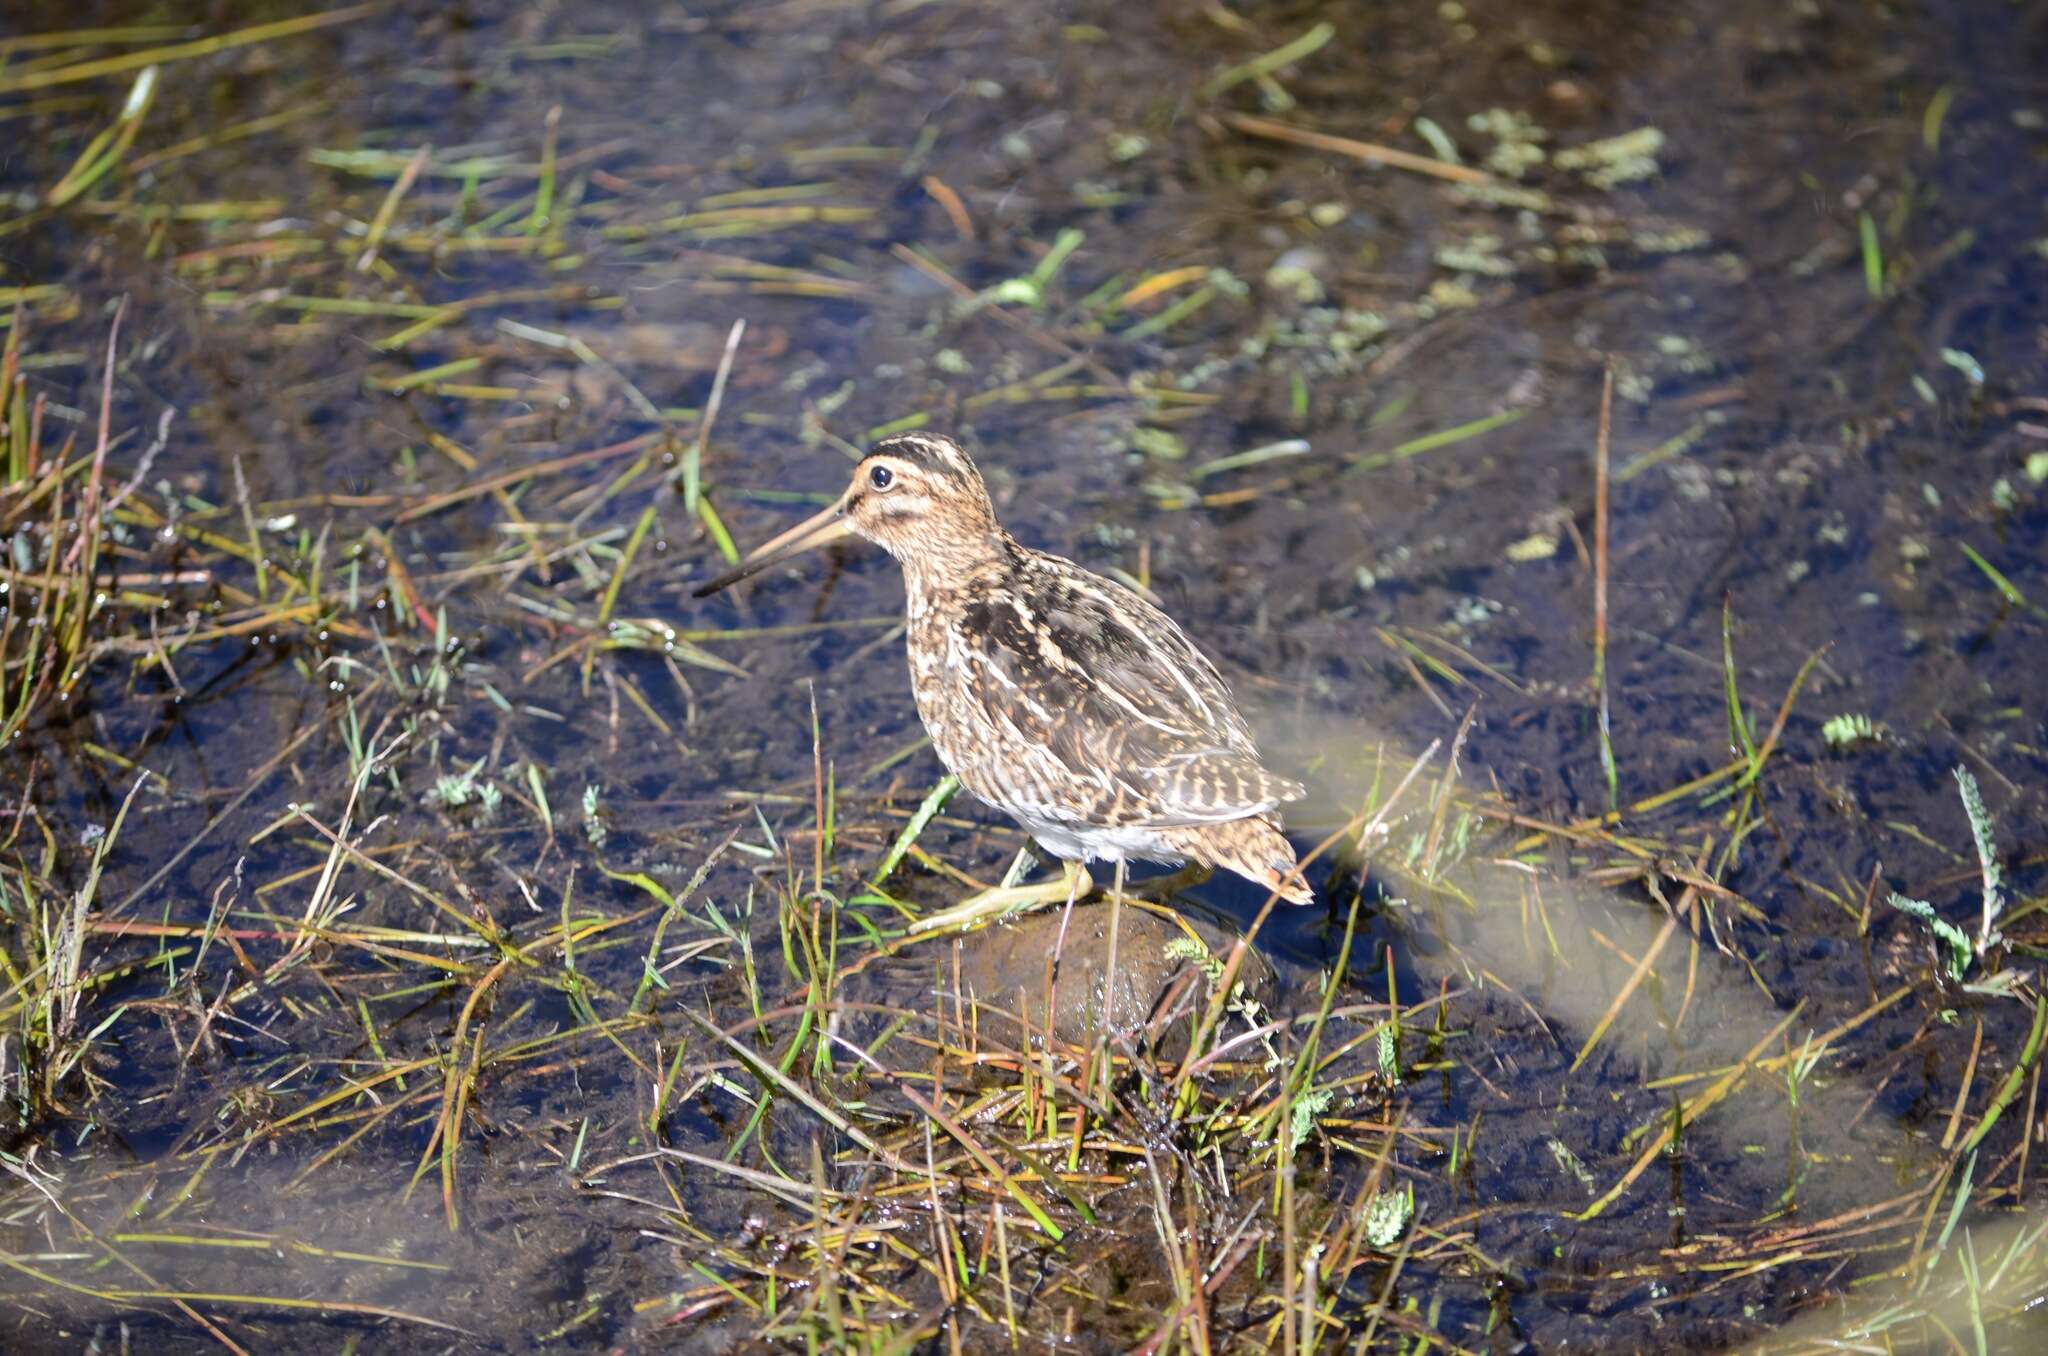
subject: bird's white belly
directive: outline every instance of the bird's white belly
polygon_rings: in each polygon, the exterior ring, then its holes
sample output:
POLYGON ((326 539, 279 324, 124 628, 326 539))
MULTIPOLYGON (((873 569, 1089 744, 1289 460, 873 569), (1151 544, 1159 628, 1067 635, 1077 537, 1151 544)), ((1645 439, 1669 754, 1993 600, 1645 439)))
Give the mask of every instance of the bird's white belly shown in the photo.
POLYGON ((1185 863, 1185 855, 1166 849, 1155 831, 1137 827, 1100 827, 1082 826, 1040 818, 1011 806, 1002 806, 1049 853, 1063 859, 1085 862, 1098 860, 1111 862, 1136 860, 1174 865, 1185 863))

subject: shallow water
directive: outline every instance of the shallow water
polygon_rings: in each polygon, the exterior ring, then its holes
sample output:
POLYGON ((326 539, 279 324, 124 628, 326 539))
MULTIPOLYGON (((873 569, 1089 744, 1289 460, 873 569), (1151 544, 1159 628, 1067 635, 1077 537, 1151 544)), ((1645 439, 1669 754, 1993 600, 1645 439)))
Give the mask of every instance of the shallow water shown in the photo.
MULTIPOLYGON (((1378 867, 1343 1001, 1446 999, 1444 1024, 1390 1104, 1415 1133, 1477 1132, 1455 1177, 1429 1156, 1407 1163, 1424 1221, 1460 1239, 1404 1263, 1396 1296, 1466 1349, 1715 1348, 1751 1339, 1907 1252, 1895 1233, 1750 1270, 1725 1263, 1772 1229, 1900 1197, 1940 1166, 1961 1090, 1974 1117, 2027 1036, 2025 1005, 1936 992, 1917 925, 1882 904, 1891 888, 1970 921, 1978 878, 1950 768, 1971 767, 1996 820, 2014 899, 2040 896, 2048 742, 2048 403, 2046 23, 2032 6, 1956 3, 1910 13, 1816 5, 1275 7, 1230 23, 1184 8, 795 3, 697 9, 544 5, 384 10, 307 35, 170 64, 128 162, 274 116, 246 137, 120 172, 65 212, 31 213, 126 95, 127 76, 24 91, 22 55, 0 74, 0 289, 60 284, 20 322, 47 364, 28 375, 89 449, 111 308, 125 295, 110 461, 125 481, 164 408, 178 412, 144 489, 301 574, 324 534, 332 613, 182 647, 168 669, 112 654, 7 755, 6 800, 30 797, 55 836, 50 875, 76 890, 140 768, 151 772, 107 858, 100 917, 190 927, 230 897, 248 963, 192 939, 100 936, 88 1021, 115 1016, 71 1111, 17 1135, 78 1227, 111 1239, 147 1278, 79 1284, 317 1298, 305 1311, 194 1302, 252 1349, 531 1349, 723 1350, 756 1330, 737 1306, 680 1319, 651 1301, 703 1282, 689 1228, 726 1238, 783 1225, 782 1206, 712 1174, 589 1173, 646 1152, 649 1070, 697 1035, 681 1008, 737 1024, 750 1008, 720 931, 696 913, 660 940, 672 996, 624 1040, 543 1041, 618 1012, 641 985, 651 918, 591 943, 572 982, 510 983, 476 1013, 499 1056, 474 1086, 447 1219, 432 1141, 443 1052, 465 1034, 468 990, 386 954, 323 950, 276 972, 329 848, 287 805, 341 821, 357 746, 414 731, 351 815, 366 853, 507 931, 649 904, 599 866, 681 888, 724 841, 697 897, 778 965, 777 889, 814 860, 814 752, 836 789, 833 882, 851 893, 941 774, 909 706, 893 565, 860 549, 779 569, 734 598, 688 598, 723 561, 679 487, 733 322, 746 321, 700 470, 722 526, 744 546, 842 484, 849 448, 910 417, 971 439, 1007 523, 1025 541, 1144 583, 1226 669, 1276 758, 1317 788, 1290 826, 1306 848, 1478 704, 1460 776, 1532 821, 1578 821, 1608 808, 1593 680, 1594 455, 1604 370, 1614 369, 1607 663, 1616 801, 1630 806, 1730 761, 1722 611, 1757 741, 1816 650, 1761 783, 1760 820, 1725 864, 1728 802, 1689 797, 1623 825, 1673 871, 1710 839, 1726 944, 1655 978, 1576 1073, 1573 1058, 1664 919, 1648 892, 1594 888, 1637 859, 1606 841, 1533 854, 1556 914, 1534 912, 1504 868, 1463 879, 1476 904, 1427 900, 1378 867), (1523 111, 1558 149, 1655 126, 1655 173, 1607 185, 1552 163, 1527 178, 1544 203, 1485 203, 1439 180, 1249 135, 1224 115, 1268 116, 1426 155, 1425 117, 1477 165, 1498 143, 1470 118, 1523 111), (1745 1088, 1596 1221, 1566 1219, 1627 1169, 1673 1094, 1649 1080, 1730 1063, 1804 999, 1783 1044, 1849 1022, 1902 982, 1914 989, 1843 1037, 1795 1137, 1783 1087, 1745 1088), (1327 19, 1337 36, 1283 73, 1293 110, 1203 84, 1327 19), (674 651, 575 652, 607 615, 708 633, 674 651), (1082 238, 1030 303, 962 305, 957 297, 1030 275, 1067 230, 1082 238), (214 1230, 427 1263, 444 1272, 218 1246, 214 1230), (348 1083, 401 1060, 424 1060, 385 1118, 348 1083), (373 259, 362 244, 405 163, 432 144, 373 259), (499 808, 432 803, 435 781, 474 768, 499 808), (1847 712, 1882 724, 1886 738, 1836 750, 1821 725, 1847 712), (426 497, 536 465, 542 473, 441 506, 426 497), (614 567, 646 510, 651 524, 605 613, 614 567), (1204 269, 1151 299, 1113 300, 1174 269, 1204 269), (395 345, 425 306, 475 304, 395 345), (449 1335, 334 1301, 453 1323, 449 1335)), ((1025 1324, 1093 1351, 1129 1348, 1169 1306, 1145 1202, 1120 1201, 1025 1324)), ((203 540, 136 526, 117 568, 167 596, 162 633, 248 606, 255 574, 203 540)), ((72 1349, 124 1318, 140 1350, 212 1346, 187 1315, 85 1296, 19 1275, 17 1349, 72 1349)), ((1313 1011, 1358 873, 1317 877, 1332 908, 1278 914, 1259 936, 1292 1007, 1313 1011)), ((1001 877, 1021 837, 962 798, 918 842, 978 881, 1001 877)), ((445 927, 421 892, 351 864, 334 885, 350 926, 445 927)), ((661 1142, 715 1156, 746 1121, 714 1088, 672 1109, 661 1142)), ((24 1187, 5 1246, 49 1272, 66 1249, 24 1187)), ((806 1164, 816 1123, 785 1107, 763 1131, 778 1162, 806 1164)), ((2028 1204, 2015 1107, 1981 1161, 2028 1204)), ((158 21, 158 7, 82 6, 13 30, 158 21)), ((913 859, 890 888, 930 908, 967 889, 913 859)), ((1336 1201, 1366 1169, 1325 1145, 1303 1168, 1336 1201)), ((1193 898, 1244 925, 1260 898, 1220 879, 1193 898)), ((1352 1279, 1360 1312, 1385 1273, 1352 1279)))

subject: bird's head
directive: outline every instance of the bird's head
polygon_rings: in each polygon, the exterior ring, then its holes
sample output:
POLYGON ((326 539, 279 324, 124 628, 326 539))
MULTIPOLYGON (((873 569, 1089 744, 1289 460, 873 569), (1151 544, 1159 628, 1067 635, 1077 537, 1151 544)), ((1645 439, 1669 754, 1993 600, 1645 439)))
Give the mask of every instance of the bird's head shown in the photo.
POLYGON ((848 488, 829 508, 756 548, 733 570, 694 590, 695 596, 705 596, 800 553, 854 536, 874 542, 905 563, 970 563, 1002 540, 1002 532, 980 473, 960 446, 948 437, 911 432, 877 443, 857 464, 848 488))

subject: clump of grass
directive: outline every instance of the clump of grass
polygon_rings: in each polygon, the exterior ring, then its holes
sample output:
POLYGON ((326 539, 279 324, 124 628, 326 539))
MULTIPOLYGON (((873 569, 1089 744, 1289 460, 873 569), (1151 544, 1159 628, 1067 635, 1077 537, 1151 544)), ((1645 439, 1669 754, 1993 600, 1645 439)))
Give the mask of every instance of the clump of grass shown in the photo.
POLYGON ((101 603, 92 586, 102 544, 107 497, 103 479, 107 432, 102 428, 98 452, 89 463, 75 459, 76 435, 52 445, 44 396, 30 397, 23 366, 26 320, 18 307, 0 357, 0 537, 6 548, 0 566, 0 749, 8 746, 50 700, 74 689, 90 656, 87 629, 101 603))
MULTIPOLYGON (((108 614, 108 597, 95 584, 110 510, 126 495, 105 482, 113 357, 119 334, 118 314, 109 336, 109 355, 98 442, 90 458, 77 458, 75 436, 51 446, 44 397, 30 398, 24 370, 26 318, 17 306, 0 358, 0 541, 5 547, 0 573, 0 749, 12 746, 47 710, 77 689, 96 654, 97 630, 108 614)), ((9 1119, 19 1129, 63 1108, 68 1085, 86 1066, 87 1052, 114 1017, 82 1030, 81 1003, 91 984, 84 941, 105 863, 142 781, 137 780, 111 826, 99 825, 88 841, 93 850, 86 882, 73 892, 55 880, 56 854, 49 849, 0 871, 0 970, 8 985, 0 997, 0 1080, 9 1119)), ((30 816, 15 815, 4 846, 20 851, 30 816)))
MULTIPOLYGON (((1996 925, 2006 906, 2002 870, 1995 841, 1993 821, 1974 776, 1965 767, 1957 766, 1953 773, 1972 836, 1981 878, 1980 921, 1975 937, 1940 916, 1931 903, 1892 892, 1887 898, 1891 906, 1923 923, 1938 946, 1943 969, 1949 979, 1960 983, 1974 966, 1982 966, 1988 957, 2003 946, 2004 938, 1996 925)), ((2012 993, 2018 972, 2000 972, 1969 986, 1973 991, 2012 993)))
POLYGON ((1823 740, 1830 749, 1845 750, 1862 744, 1881 742, 1887 733, 1885 726, 1862 713, 1844 713, 1827 719, 1822 726, 1823 740))
POLYGON ((1656 157, 1663 147, 1665 136, 1657 127, 1645 127, 1626 133, 1558 151, 1552 157, 1552 163, 1559 168, 1579 173, 1593 186, 1606 189, 1656 176, 1661 171, 1656 157))
POLYGON ((1006 306, 1017 305, 1036 310, 1043 309, 1048 303, 1049 289, 1070 257, 1085 240, 1084 232, 1069 228, 1061 231, 1050 248, 1029 272, 1002 281, 986 289, 967 305, 968 309, 984 305, 1006 306))
POLYGON ((0 918, 11 924, 12 938, 0 946, 0 966, 8 985, 0 1000, 0 1125, 21 1131, 52 1115, 71 1114, 70 1088, 76 1076, 90 1077, 88 1057, 95 1043, 122 1015, 118 1007, 85 1029, 83 1000, 95 984, 87 959, 86 940, 106 862, 144 780, 138 778, 111 826, 96 838, 87 879, 75 892, 65 891, 45 875, 18 867, 0 871, 0 918))
POLYGON ((1404 1183, 1399 1190, 1376 1193, 1369 1199, 1365 1229, 1365 1239, 1370 1246, 1381 1251, 1389 1251, 1404 1235, 1415 1214, 1415 1199, 1413 1185, 1404 1183))

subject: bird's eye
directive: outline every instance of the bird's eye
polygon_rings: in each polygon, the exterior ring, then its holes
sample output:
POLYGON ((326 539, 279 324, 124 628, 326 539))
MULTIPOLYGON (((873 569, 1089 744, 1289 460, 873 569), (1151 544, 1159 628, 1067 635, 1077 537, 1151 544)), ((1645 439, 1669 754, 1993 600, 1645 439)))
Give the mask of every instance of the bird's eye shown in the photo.
POLYGON ((878 491, 886 491, 893 485, 894 475, 890 468, 884 465, 876 465, 870 471, 869 480, 872 487, 878 491))

